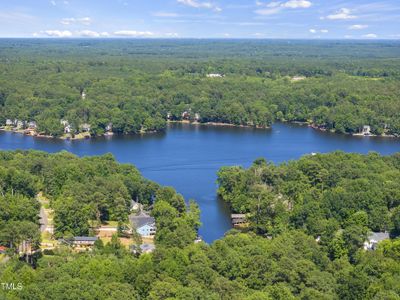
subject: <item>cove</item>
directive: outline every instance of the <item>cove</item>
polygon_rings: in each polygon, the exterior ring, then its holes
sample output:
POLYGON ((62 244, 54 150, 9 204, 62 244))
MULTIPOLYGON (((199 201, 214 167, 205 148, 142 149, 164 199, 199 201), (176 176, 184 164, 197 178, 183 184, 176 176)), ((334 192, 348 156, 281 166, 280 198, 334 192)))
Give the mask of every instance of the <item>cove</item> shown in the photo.
POLYGON ((71 152, 79 156, 98 155, 112 153, 120 163, 133 163, 145 177, 163 185, 172 186, 187 199, 196 199, 202 211, 201 220, 203 224, 200 230, 200 234, 206 242, 211 242, 223 236, 225 232, 231 228, 229 216, 229 208, 216 197, 216 173, 221 166, 241 165, 247 168, 256 158, 264 157, 268 160, 278 163, 298 158, 303 155, 318 152, 323 153, 338 150, 347 152, 366 153, 373 151, 386 155, 400 151, 400 139, 376 137, 354 137, 317 131, 306 126, 283 124, 277 123, 270 129, 259 129, 183 124, 170 124, 165 133, 148 134, 144 135, 103 137, 78 141, 67 141, 54 139, 36 138, 8 132, 0 132, 0 150, 31 149, 53 152, 64 150, 71 152))

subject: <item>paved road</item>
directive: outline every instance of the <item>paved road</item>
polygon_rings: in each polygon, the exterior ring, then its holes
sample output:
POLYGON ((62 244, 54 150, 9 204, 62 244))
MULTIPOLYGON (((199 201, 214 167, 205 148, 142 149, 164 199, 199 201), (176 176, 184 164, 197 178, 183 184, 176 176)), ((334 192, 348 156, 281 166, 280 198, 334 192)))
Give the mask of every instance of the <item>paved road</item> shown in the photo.
POLYGON ((39 221, 41 225, 40 224, 40 229, 42 233, 46 231, 48 224, 48 218, 44 208, 41 206, 39 215, 40 219, 39 221))

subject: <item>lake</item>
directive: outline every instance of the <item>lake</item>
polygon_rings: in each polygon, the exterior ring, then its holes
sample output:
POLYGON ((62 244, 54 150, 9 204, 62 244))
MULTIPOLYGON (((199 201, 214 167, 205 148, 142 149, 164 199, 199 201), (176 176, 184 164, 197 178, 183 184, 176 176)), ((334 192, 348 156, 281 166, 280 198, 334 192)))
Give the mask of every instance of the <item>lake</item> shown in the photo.
POLYGON ((54 139, 36 138, 8 132, 0 132, 0 149, 4 150, 25 149, 33 149, 51 152, 66 150, 81 156, 92 155, 99 155, 110 152, 116 157, 119 162, 134 164, 145 177, 164 185, 172 186, 187 199, 195 199, 202 210, 201 220, 203 224, 200 230, 200 234, 206 242, 211 242, 223 236, 225 232, 231 228, 228 207, 216 197, 216 173, 221 166, 240 165, 247 167, 258 157, 263 157, 276 163, 298 158, 305 154, 313 152, 327 152, 338 150, 349 152, 367 153, 372 150, 385 155, 400 151, 400 139, 372 137, 354 137, 317 131, 306 126, 282 124, 277 123, 270 129, 260 129, 180 124, 170 124, 166 133, 162 133, 131 136, 120 136, 106 137, 77 141, 66 141, 54 139))

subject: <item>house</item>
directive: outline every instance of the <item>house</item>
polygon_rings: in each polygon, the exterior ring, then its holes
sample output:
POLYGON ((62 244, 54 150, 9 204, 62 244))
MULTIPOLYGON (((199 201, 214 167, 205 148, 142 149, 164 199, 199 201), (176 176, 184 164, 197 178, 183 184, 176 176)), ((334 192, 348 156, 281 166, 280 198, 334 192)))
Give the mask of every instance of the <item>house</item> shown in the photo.
POLYGON ((105 129, 107 132, 111 132, 113 128, 113 124, 112 123, 108 123, 108 124, 105 128, 105 129))
POLYGON ((194 119, 197 123, 198 122, 202 119, 201 118, 199 113, 195 113, 194 119))
POLYGON ((389 233, 385 232, 372 232, 364 243, 364 250, 376 250, 379 242, 380 242, 384 240, 390 239, 389 233))
POLYGON ((132 211, 135 212, 140 211, 142 209, 142 205, 139 203, 133 200, 131 200, 130 209, 131 213, 132 211))
POLYGON ((0 254, 6 254, 6 252, 8 249, 8 248, 4 246, 0 246, 0 254))
POLYGON ((368 125, 364 125, 362 129, 362 134, 368 136, 366 135, 371 135, 371 127, 368 125))
POLYGON ((73 246, 88 247, 93 246, 98 239, 98 237, 76 236, 78 237, 74 237, 72 241, 73 246))
POLYGON ((143 237, 151 237, 155 235, 156 231, 155 219, 152 217, 143 212, 142 212, 138 215, 131 215, 130 218, 131 223, 133 228, 135 228, 137 233, 138 233, 143 237))
POLYGON ((213 73, 205 75, 209 78, 220 78, 225 77, 225 75, 217 73, 213 73))
POLYGON ((64 133, 71 133, 72 130, 71 125, 66 125, 64 128, 64 133))
POLYGON ((64 119, 60 120, 60 122, 64 127, 64 133, 67 133, 65 134, 71 133, 72 129, 71 125, 69 124, 68 120, 62 120, 64 119))
POLYGON ((34 121, 30 121, 28 124, 28 129, 34 130, 37 129, 37 123, 34 121))
POLYGON ((155 249, 155 245, 153 244, 149 244, 148 243, 140 245, 141 253, 150 253, 154 251, 155 249))
POLYGON ((182 114, 182 119, 185 119, 186 120, 190 118, 190 112, 186 111, 185 110, 182 114))
POLYGON ((6 126, 13 126, 14 124, 12 120, 11 119, 7 119, 6 122, 6 126))
POLYGON ((91 125, 86 123, 80 125, 80 129, 84 132, 89 132, 91 128, 91 125))
POLYGON ((231 221, 233 226, 239 226, 247 223, 247 219, 245 214, 231 214, 231 221))
POLYGON ((17 120, 16 125, 17 130, 18 129, 22 129, 24 126, 24 122, 19 120, 17 120))

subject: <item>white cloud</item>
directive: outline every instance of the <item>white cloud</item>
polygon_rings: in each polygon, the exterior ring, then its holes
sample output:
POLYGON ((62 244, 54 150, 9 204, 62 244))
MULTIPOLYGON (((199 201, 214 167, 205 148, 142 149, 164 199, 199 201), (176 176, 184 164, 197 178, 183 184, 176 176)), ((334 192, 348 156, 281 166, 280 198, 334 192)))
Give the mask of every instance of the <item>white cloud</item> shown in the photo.
POLYGON ((155 34, 149 31, 144 31, 126 30, 122 30, 114 32, 114 35, 124 37, 149 37, 154 35, 155 34))
POLYGON ((54 6, 56 6, 56 2, 53 0, 49 2, 54 6))
POLYGON ((280 12, 285 9, 295 9, 308 8, 312 6, 312 2, 305 0, 289 0, 291 1, 280 2, 274 1, 276 2, 265 3, 258 1, 256 3, 257 6, 261 6, 266 8, 259 9, 254 12, 260 15, 269 15, 276 14, 280 12))
POLYGON ((357 25, 352 25, 348 27, 348 29, 353 30, 360 30, 368 28, 368 25, 364 25, 356 24, 357 25))
POLYGON ((78 35, 85 37, 100 37, 100 33, 94 31, 88 30, 85 30, 77 32, 78 35))
POLYGON ((377 38, 378 37, 377 34, 371 33, 370 34, 366 34, 361 37, 365 38, 377 38))
POLYGON ((291 8, 295 9, 296 8, 308 8, 312 6, 312 3, 310 1, 302 0, 290 0, 290 1, 283 3, 282 6, 287 8, 291 8))
POLYGON ((63 31, 57 30, 46 30, 42 32, 42 33, 50 37, 71 37, 73 33, 67 30, 63 31))
POLYGON ((152 14, 153 16, 158 17, 163 17, 170 18, 176 17, 180 16, 176 13, 166 12, 156 12, 152 14))
POLYGON ((60 22, 61 24, 66 25, 76 24, 89 25, 93 22, 92 21, 90 17, 85 17, 81 18, 63 18, 60 22))
MULTIPOLYGON (((340 10, 333 14, 326 16, 326 19, 333 20, 343 20, 354 19, 358 17, 356 16, 351 14, 351 10, 346 8, 341 8, 340 10)), ((324 19, 323 17, 320 19, 324 19)))
POLYGON ((320 33, 325 33, 325 34, 329 32, 327 29, 323 29, 319 30, 315 29, 310 29, 309 32, 313 34, 320 33))
POLYGON ((166 32, 165 37, 173 38, 175 38, 179 37, 179 34, 174 32, 169 32, 171 33, 167 33, 166 32))
POLYGON ((195 0, 177 0, 178 3, 195 8, 202 8, 211 9, 217 12, 221 12, 222 10, 221 8, 210 2, 206 2, 195 0))

